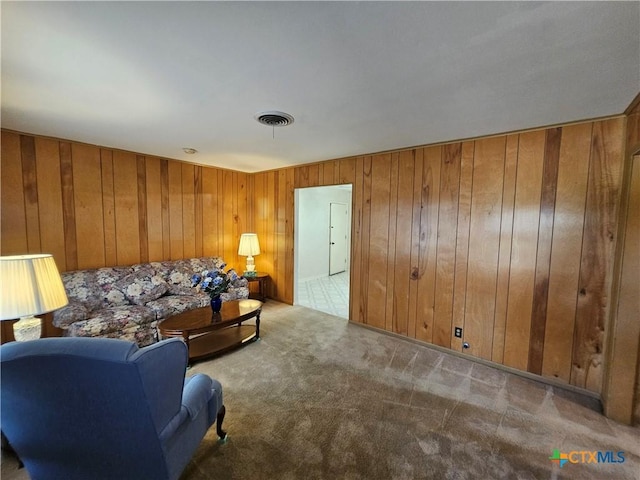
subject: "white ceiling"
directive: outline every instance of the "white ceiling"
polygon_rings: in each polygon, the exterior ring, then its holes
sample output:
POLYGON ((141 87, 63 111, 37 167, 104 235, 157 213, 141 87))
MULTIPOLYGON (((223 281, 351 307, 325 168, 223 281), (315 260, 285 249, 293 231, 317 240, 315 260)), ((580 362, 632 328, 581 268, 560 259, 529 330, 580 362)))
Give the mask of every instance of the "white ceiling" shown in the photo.
POLYGON ((592 118, 622 113, 640 90, 640 2, 160 2, 2 2, 2 128, 62 138, 248 172, 592 118), (295 116, 294 125, 273 129, 255 122, 255 113, 277 109, 295 116), (189 156, 181 148, 194 147, 199 153, 189 156))

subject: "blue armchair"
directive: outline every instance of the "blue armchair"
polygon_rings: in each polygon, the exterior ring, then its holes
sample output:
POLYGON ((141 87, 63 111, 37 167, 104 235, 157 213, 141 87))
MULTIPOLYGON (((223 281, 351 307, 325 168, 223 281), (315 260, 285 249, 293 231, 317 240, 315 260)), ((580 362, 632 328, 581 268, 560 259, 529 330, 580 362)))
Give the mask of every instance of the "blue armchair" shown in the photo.
POLYGON ((227 434, 221 429, 225 411, 220 383, 203 374, 196 374, 184 380, 188 358, 186 345, 179 339, 166 340, 141 349, 133 342, 112 339, 75 337, 71 338, 48 338, 25 342, 6 343, 0 347, 1 377, 1 430, 33 479, 136 479, 178 479, 211 425, 217 421, 217 435, 224 440, 227 434))

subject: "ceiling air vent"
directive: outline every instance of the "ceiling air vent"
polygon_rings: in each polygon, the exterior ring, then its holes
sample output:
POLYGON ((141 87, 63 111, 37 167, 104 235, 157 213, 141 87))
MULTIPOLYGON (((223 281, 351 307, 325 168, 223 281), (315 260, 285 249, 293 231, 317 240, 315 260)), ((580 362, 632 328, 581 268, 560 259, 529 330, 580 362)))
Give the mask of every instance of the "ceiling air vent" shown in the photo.
POLYGON ((254 118, 260 123, 268 126, 277 127, 281 127, 290 125, 294 122, 294 118, 290 115, 286 113, 277 111, 270 111, 266 112, 257 113, 254 118))

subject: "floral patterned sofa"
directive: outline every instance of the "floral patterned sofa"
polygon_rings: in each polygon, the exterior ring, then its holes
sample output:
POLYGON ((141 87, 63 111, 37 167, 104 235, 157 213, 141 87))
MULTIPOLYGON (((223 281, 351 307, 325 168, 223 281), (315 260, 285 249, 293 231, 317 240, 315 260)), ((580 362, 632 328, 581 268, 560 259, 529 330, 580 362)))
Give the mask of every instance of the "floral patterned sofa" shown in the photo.
MULTIPOLYGON (((220 257, 204 257, 172 261, 153 262, 121 267, 112 267, 64 272, 61 276, 69 299, 68 305, 54 312, 53 324, 63 330, 63 336, 90 337, 109 337, 134 341, 141 347, 157 342, 157 323, 171 315, 191 309, 207 306, 210 301, 209 295, 192 286, 192 276, 205 270, 222 269, 225 265, 220 257)), ((248 297, 249 293, 246 279, 238 277, 221 296, 223 301, 248 297)))

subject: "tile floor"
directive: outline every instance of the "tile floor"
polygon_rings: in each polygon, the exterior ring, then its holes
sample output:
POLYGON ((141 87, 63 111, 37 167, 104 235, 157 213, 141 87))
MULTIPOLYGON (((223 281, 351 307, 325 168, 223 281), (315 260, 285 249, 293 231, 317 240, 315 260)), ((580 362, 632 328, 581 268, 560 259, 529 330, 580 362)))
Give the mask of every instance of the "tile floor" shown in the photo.
POLYGON ((298 281, 297 302, 299 305, 347 319, 349 318, 349 271, 313 280, 298 281))

